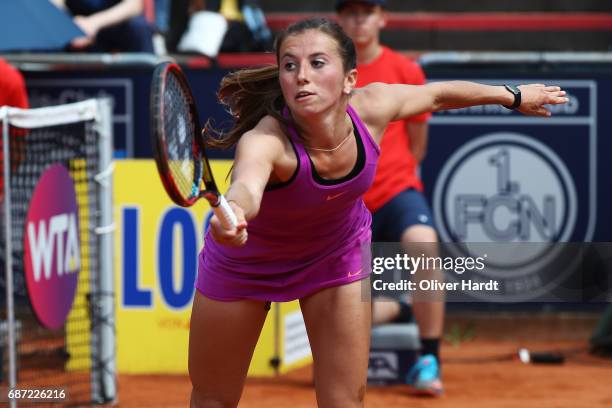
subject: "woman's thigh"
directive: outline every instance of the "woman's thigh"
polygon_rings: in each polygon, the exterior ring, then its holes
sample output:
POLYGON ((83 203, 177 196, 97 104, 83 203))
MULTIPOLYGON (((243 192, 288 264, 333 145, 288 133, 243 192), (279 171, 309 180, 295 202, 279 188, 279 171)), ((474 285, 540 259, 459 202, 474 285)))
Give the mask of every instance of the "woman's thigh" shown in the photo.
POLYGON ((189 373, 193 387, 192 398, 192 406, 204 406, 217 404, 226 407, 236 406, 240 397, 251 358, 267 313, 264 302, 246 300, 229 302, 216 301, 206 297, 196 290, 192 311, 189 341, 189 373))
POLYGON ((322 290, 301 300, 301 306, 305 321, 313 355, 317 401, 320 408, 335 407, 357 407, 362 406, 366 387, 370 340, 371 320, 371 307, 369 298, 363 294, 369 295, 369 279, 322 290))

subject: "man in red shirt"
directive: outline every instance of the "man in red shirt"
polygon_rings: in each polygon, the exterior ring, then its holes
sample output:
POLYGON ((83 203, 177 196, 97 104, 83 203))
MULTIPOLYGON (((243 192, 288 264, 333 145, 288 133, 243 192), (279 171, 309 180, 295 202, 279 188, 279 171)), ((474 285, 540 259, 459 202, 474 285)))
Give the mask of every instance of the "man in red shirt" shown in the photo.
POLYGON ((4 105, 21 108, 29 108, 28 97, 23 77, 19 71, 0 57, 0 106, 4 106, 4 105))
MULTIPOLYGON (((28 96, 23 76, 19 71, 0 57, 0 106, 8 106, 26 109, 29 108, 28 96)), ((21 156, 22 143, 11 144, 12 154, 13 158, 12 162, 13 166, 16 166, 21 156)), ((23 140, 23 130, 15 130, 9 135, 12 137, 18 137, 23 140)), ((4 190, 3 181, 3 174, 0 170, 0 199, 2 199, 4 190)), ((3 154, 1 138, 0 140, 0 155, 3 154)))
MULTIPOLYGON (((437 237, 429 207, 422 193, 423 187, 416 170, 426 152, 429 112, 409 119, 390 123, 386 130, 381 143, 381 153, 374 182, 371 188, 364 196, 364 201, 373 214, 372 227, 372 242, 400 242, 408 254, 437 257, 437 237)), ((357 55, 357 87, 374 82, 396 83, 420 85, 426 82, 424 73, 416 63, 380 44, 379 35, 385 24, 385 17, 382 8, 384 0, 350 0, 336 2, 339 23, 355 44, 357 55)), ((439 370, 439 344, 443 329, 444 313, 444 303, 439 293, 436 299, 423 299, 418 292, 413 294, 413 313, 419 327, 422 348, 421 356, 409 374, 407 380, 417 392, 432 395, 440 395, 443 391, 439 370)), ((408 304, 386 300, 373 301, 373 323, 381 323, 409 319, 411 314, 408 304)), ((426 270, 419 273, 417 279, 432 279, 443 280, 442 272, 435 270, 426 270)))

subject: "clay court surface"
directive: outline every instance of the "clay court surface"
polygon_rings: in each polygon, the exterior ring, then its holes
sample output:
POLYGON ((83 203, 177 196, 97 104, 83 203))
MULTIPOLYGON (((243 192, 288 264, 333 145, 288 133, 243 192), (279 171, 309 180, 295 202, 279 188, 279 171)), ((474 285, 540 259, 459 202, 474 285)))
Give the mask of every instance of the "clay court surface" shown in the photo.
MULTIPOLYGON (((446 393, 443 397, 435 399, 410 396, 406 386, 368 387, 365 403, 366 407, 431 407, 435 408, 490 407, 549 408, 558 407, 612 407, 612 359, 591 356, 587 351, 588 328, 593 325, 594 319, 571 321, 538 323, 537 319, 520 330, 516 330, 516 319, 501 320, 485 333, 477 329, 475 334, 461 338, 461 329, 457 330, 458 335, 448 337, 442 350, 443 371, 446 393), (563 365, 522 364, 515 356, 518 347, 527 347, 534 351, 561 351, 567 359, 563 365)), ((316 407, 311 369, 307 367, 275 378, 253 378, 248 380, 239 408, 291 408, 316 407)), ((152 407, 188 407, 190 387, 188 376, 144 376, 120 375, 119 380, 119 408, 152 407)))

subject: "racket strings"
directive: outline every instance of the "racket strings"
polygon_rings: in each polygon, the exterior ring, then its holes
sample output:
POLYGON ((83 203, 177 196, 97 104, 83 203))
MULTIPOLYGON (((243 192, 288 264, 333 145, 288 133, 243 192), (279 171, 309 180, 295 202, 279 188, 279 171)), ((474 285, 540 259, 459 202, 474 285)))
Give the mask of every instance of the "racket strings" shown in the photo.
POLYGON ((198 195, 202 172, 199 150, 195 140, 195 122, 198 118, 194 118, 190 106, 191 102, 183 90, 182 86, 175 76, 170 73, 167 78, 165 89, 163 96, 164 112, 164 131, 167 136, 167 149, 169 169, 180 193, 184 198, 190 199, 198 195))

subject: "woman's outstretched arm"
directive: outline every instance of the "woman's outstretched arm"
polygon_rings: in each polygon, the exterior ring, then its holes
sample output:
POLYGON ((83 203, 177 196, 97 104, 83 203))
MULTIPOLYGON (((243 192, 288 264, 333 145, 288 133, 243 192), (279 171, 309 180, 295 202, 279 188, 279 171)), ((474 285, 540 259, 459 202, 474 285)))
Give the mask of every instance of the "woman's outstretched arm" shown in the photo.
MULTIPOLYGON (((455 109, 479 105, 496 104, 511 106, 514 102, 514 95, 503 86, 494 86, 465 81, 450 81, 448 82, 435 82, 424 85, 412 85, 373 83, 356 91, 355 95, 366 114, 367 112, 376 117, 375 121, 380 122, 385 125, 389 122, 406 118, 426 112, 431 112, 450 109, 455 109)), ((568 101, 565 91, 557 86, 546 86, 542 84, 530 84, 518 86, 521 92, 521 103, 516 109, 526 115, 550 116, 550 112, 545 105, 563 104, 568 101)))

